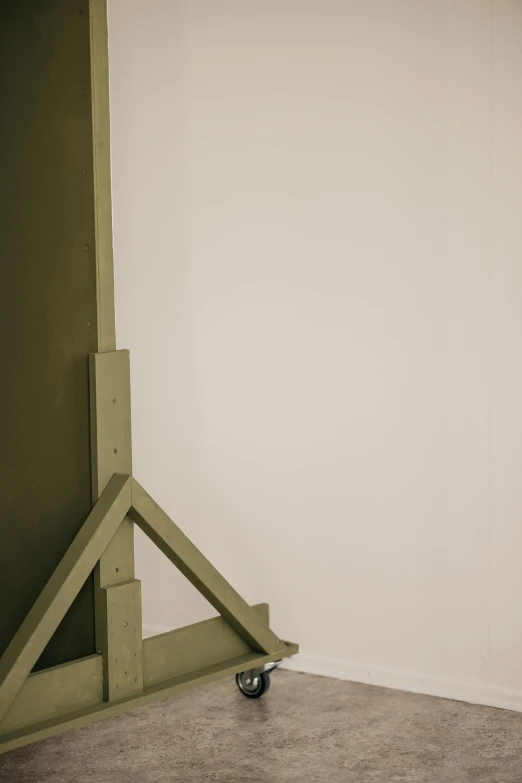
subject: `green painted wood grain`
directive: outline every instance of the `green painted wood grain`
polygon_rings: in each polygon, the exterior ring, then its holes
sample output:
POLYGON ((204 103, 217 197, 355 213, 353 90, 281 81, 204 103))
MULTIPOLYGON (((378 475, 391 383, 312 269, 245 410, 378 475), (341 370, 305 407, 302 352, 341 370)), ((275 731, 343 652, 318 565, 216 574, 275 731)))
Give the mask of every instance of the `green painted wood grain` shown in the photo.
MULTIPOLYGON (((104 698, 110 700, 139 691, 143 688, 142 653, 141 587, 134 577, 134 522, 126 516, 95 568, 95 603, 96 649, 104 655, 104 698), (124 626, 125 618, 130 622, 124 626)), ((121 350, 95 354, 90 357, 91 414, 91 445, 94 501, 115 472, 132 473, 130 380, 130 359, 128 350, 121 350)))
POLYGON ((94 154, 93 163, 95 220, 95 244, 97 275, 97 299, 98 317, 97 321, 98 343, 98 352, 115 351, 116 344, 114 294, 113 249, 111 181, 109 75, 107 0, 90 0, 92 120, 94 154))
POLYGON ((101 656, 95 655, 30 674, 24 683, 16 699, 0 724, 0 743, 2 735, 29 725, 42 722, 103 701, 103 673, 101 656))
POLYGON ((105 599, 105 606, 100 619, 106 623, 106 640, 104 652, 104 698, 108 701, 120 699, 143 690, 143 666, 141 581, 135 580, 100 589, 105 599))

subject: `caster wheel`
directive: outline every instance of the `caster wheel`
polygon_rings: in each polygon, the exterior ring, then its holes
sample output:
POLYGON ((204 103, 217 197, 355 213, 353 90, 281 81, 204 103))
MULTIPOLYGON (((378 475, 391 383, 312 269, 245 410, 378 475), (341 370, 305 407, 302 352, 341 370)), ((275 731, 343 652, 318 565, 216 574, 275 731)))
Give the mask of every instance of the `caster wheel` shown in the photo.
POLYGON ((256 699, 261 697, 269 690, 270 684, 270 676, 268 672, 263 672, 252 676, 252 672, 246 671, 236 675, 236 683, 241 693, 246 697, 252 699, 256 699))

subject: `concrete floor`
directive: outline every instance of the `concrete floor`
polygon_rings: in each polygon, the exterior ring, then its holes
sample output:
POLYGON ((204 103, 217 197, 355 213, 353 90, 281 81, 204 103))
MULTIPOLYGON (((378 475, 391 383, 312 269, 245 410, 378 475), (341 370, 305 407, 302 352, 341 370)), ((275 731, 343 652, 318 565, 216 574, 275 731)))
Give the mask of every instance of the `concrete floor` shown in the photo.
POLYGON ((244 699, 229 680, 164 701, 0 756, 0 783, 187 783, 194 781, 216 781, 220 783, 311 783, 383 781, 429 782, 522 783, 522 714, 312 676, 281 671, 273 674, 271 692, 258 702, 244 699))

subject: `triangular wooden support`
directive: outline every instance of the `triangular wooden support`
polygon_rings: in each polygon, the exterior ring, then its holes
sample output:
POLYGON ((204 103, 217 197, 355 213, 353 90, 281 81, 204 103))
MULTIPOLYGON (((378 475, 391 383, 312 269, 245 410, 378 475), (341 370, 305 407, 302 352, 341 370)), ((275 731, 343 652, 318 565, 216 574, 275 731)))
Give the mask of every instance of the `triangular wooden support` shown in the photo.
POLYGON ((115 473, 28 615, 0 660, 0 722, 13 702, 38 659, 88 577, 99 561, 128 514, 204 596, 252 649, 266 655, 284 654, 285 645, 270 629, 259 614, 244 601, 241 597, 132 477, 115 473))
POLYGON ((133 478, 132 483, 132 502, 130 516, 158 547, 179 569, 247 643, 255 650, 269 654, 281 649, 281 642, 256 613, 169 518, 133 478))

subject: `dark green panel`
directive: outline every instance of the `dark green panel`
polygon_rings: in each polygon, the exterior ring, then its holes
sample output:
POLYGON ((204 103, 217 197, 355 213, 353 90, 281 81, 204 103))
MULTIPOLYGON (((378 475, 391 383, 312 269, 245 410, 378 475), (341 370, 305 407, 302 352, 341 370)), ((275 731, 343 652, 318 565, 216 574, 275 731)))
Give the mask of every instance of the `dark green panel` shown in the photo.
MULTIPOLYGON (((97 350, 96 280, 90 70, 89 4, 84 0, 0 0, 0 229, 0 308, 1 364, 0 405, 1 460, 0 483, 0 647, 1 655, 91 509, 88 355, 97 350)), ((91 654, 94 650, 93 584, 90 578, 37 665, 39 669, 91 654)))

